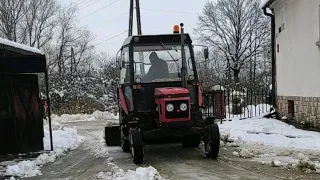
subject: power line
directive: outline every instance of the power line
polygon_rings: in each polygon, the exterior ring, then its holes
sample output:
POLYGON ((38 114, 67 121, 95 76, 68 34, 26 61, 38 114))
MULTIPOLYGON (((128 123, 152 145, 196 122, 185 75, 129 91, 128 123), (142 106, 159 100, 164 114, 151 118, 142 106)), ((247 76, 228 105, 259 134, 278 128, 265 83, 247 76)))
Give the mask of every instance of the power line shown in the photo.
POLYGON ((79 2, 75 2, 76 7, 77 6, 81 4, 84 5, 82 3, 86 4, 88 1, 87 0, 83 0, 79 2), (87 2, 86 3, 86 1, 87 1, 87 2))
POLYGON ((80 8, 80 10, 84 9, 102 0, 98 0, 96 1, 95 1, 87 5, 80 8))
POLYGON ((94 45, 92 46, 97 46, 108 41, 117 37, 129 31, 127 30, 123 32, 112 37, 101 42, 94 45))
POLYGON ((128 11, 125 12, 113 18, 106 21, 105 22, 98 25, 93 28, 95 28, 99 27, 103 25, 116 19, 128 13, 128 11))
POLYGON ((105 6, 101 7, 103 8, 98 9, 91 13, 77 20, 79 20, 83 19, 91 15, 96 13, 101 10, 104 9, 117 2, 121 0, 116 0, 110 3, 105 6))
POLYGON ((190 12, 186 12, 176 11, 170 10, 156 9, 142 8, 139 9, 152 11, 167 12, 176 13, 183 14, 187 14, 198 15, 198 13, 190 12))

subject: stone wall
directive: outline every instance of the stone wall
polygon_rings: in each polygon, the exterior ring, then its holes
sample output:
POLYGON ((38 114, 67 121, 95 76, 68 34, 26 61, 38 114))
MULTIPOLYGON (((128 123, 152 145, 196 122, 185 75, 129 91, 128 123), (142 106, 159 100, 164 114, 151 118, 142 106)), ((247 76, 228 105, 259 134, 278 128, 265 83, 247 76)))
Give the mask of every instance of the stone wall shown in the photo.
POLYGON ((286 96, 278 96, 277 99, 277 112, 279 113, 279 117, 281 118, 285 116, 289 119, 287 120, 293 120, 297 123, 305 124, 306 123, 310 124, 313 127, 320 128, 320 97, 306 97, 286 96), (290 100, 294 102, 294 117, 291 116, 288 111, 288 101, 290 100))

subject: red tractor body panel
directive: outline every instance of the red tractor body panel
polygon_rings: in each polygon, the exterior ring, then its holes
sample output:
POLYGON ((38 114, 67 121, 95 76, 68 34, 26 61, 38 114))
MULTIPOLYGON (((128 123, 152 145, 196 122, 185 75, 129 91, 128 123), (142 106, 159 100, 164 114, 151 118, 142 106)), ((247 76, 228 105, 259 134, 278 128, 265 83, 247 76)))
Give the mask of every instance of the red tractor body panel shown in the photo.
POLYGON ((177 122, 184 122, 191 121, 190 110, 191 109, 190 102, 189 90, 184 88, 172 87, 168 87, 170 88, 156 88, 155 91, 155 102, 158 106, 159 116, 159 121, 164 123, 177 122), (168 112, 166 109, 166 105, 169 103, 174 106, 174 110, 172 112, 168 112), (182 103, 186 103, 188 107, 186 111, 181 111, 180 108, 180 104, 182 103))
POLYGON ((156 88, 154 93, 155 93, 156 98, 157 97, 162 96, 169 96, 173 97, 177 95, 189 95, 189 90, 185 88, 175 87, 166 87, 164 88, 156 88))
POLYGON ((123 93, 121 88, 118 89, 120 101, 120 105, 123 110, 127 115, 129 111, 128 112, 128 107, 126 103, 125 97, 123 93))

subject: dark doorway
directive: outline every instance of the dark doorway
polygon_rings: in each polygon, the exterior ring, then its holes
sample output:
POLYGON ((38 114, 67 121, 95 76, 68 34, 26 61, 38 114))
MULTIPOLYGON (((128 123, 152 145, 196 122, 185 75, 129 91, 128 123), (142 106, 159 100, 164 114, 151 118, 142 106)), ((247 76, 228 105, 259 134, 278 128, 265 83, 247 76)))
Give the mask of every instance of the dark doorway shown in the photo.
POLYGON ((43 150, 43 115, 41 109, 41 102, 39 97, 38 84, 38 78, 36 74, 18 74, 14 75, 0 75, 1 80, 0 113, 0 143, 2 148, 0 148, 0 154, 6 154, 10 153, 12 154, 38 151, 43 150))
POLYGON ((288 118, 292 120, 294 117, 295 112, 294 111, 294 101, 292 100, 288 100, 288 115, 289 117, 288 118))

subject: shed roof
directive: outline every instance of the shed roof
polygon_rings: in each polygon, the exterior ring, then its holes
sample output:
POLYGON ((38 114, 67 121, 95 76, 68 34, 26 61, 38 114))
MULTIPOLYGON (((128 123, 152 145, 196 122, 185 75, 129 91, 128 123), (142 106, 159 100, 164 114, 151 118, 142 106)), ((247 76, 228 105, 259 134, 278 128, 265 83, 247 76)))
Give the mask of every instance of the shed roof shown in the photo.
POLYGON ((46 59, 44 55, 39 49, 28 46, 11 41, 6 39, 0 38, 0 73, 41 73, 46 72, 46 59))
MULTIPOLYGON (((12 52, 25 55, 43 55, 43 54, 39 49, 22 44, 15 42, 2 38, 0 38, 0 50, 3 52, 6 51, 9 53, 12 52)), ((1 54, 0 56, 4 54, 2 52, 1 54)))

